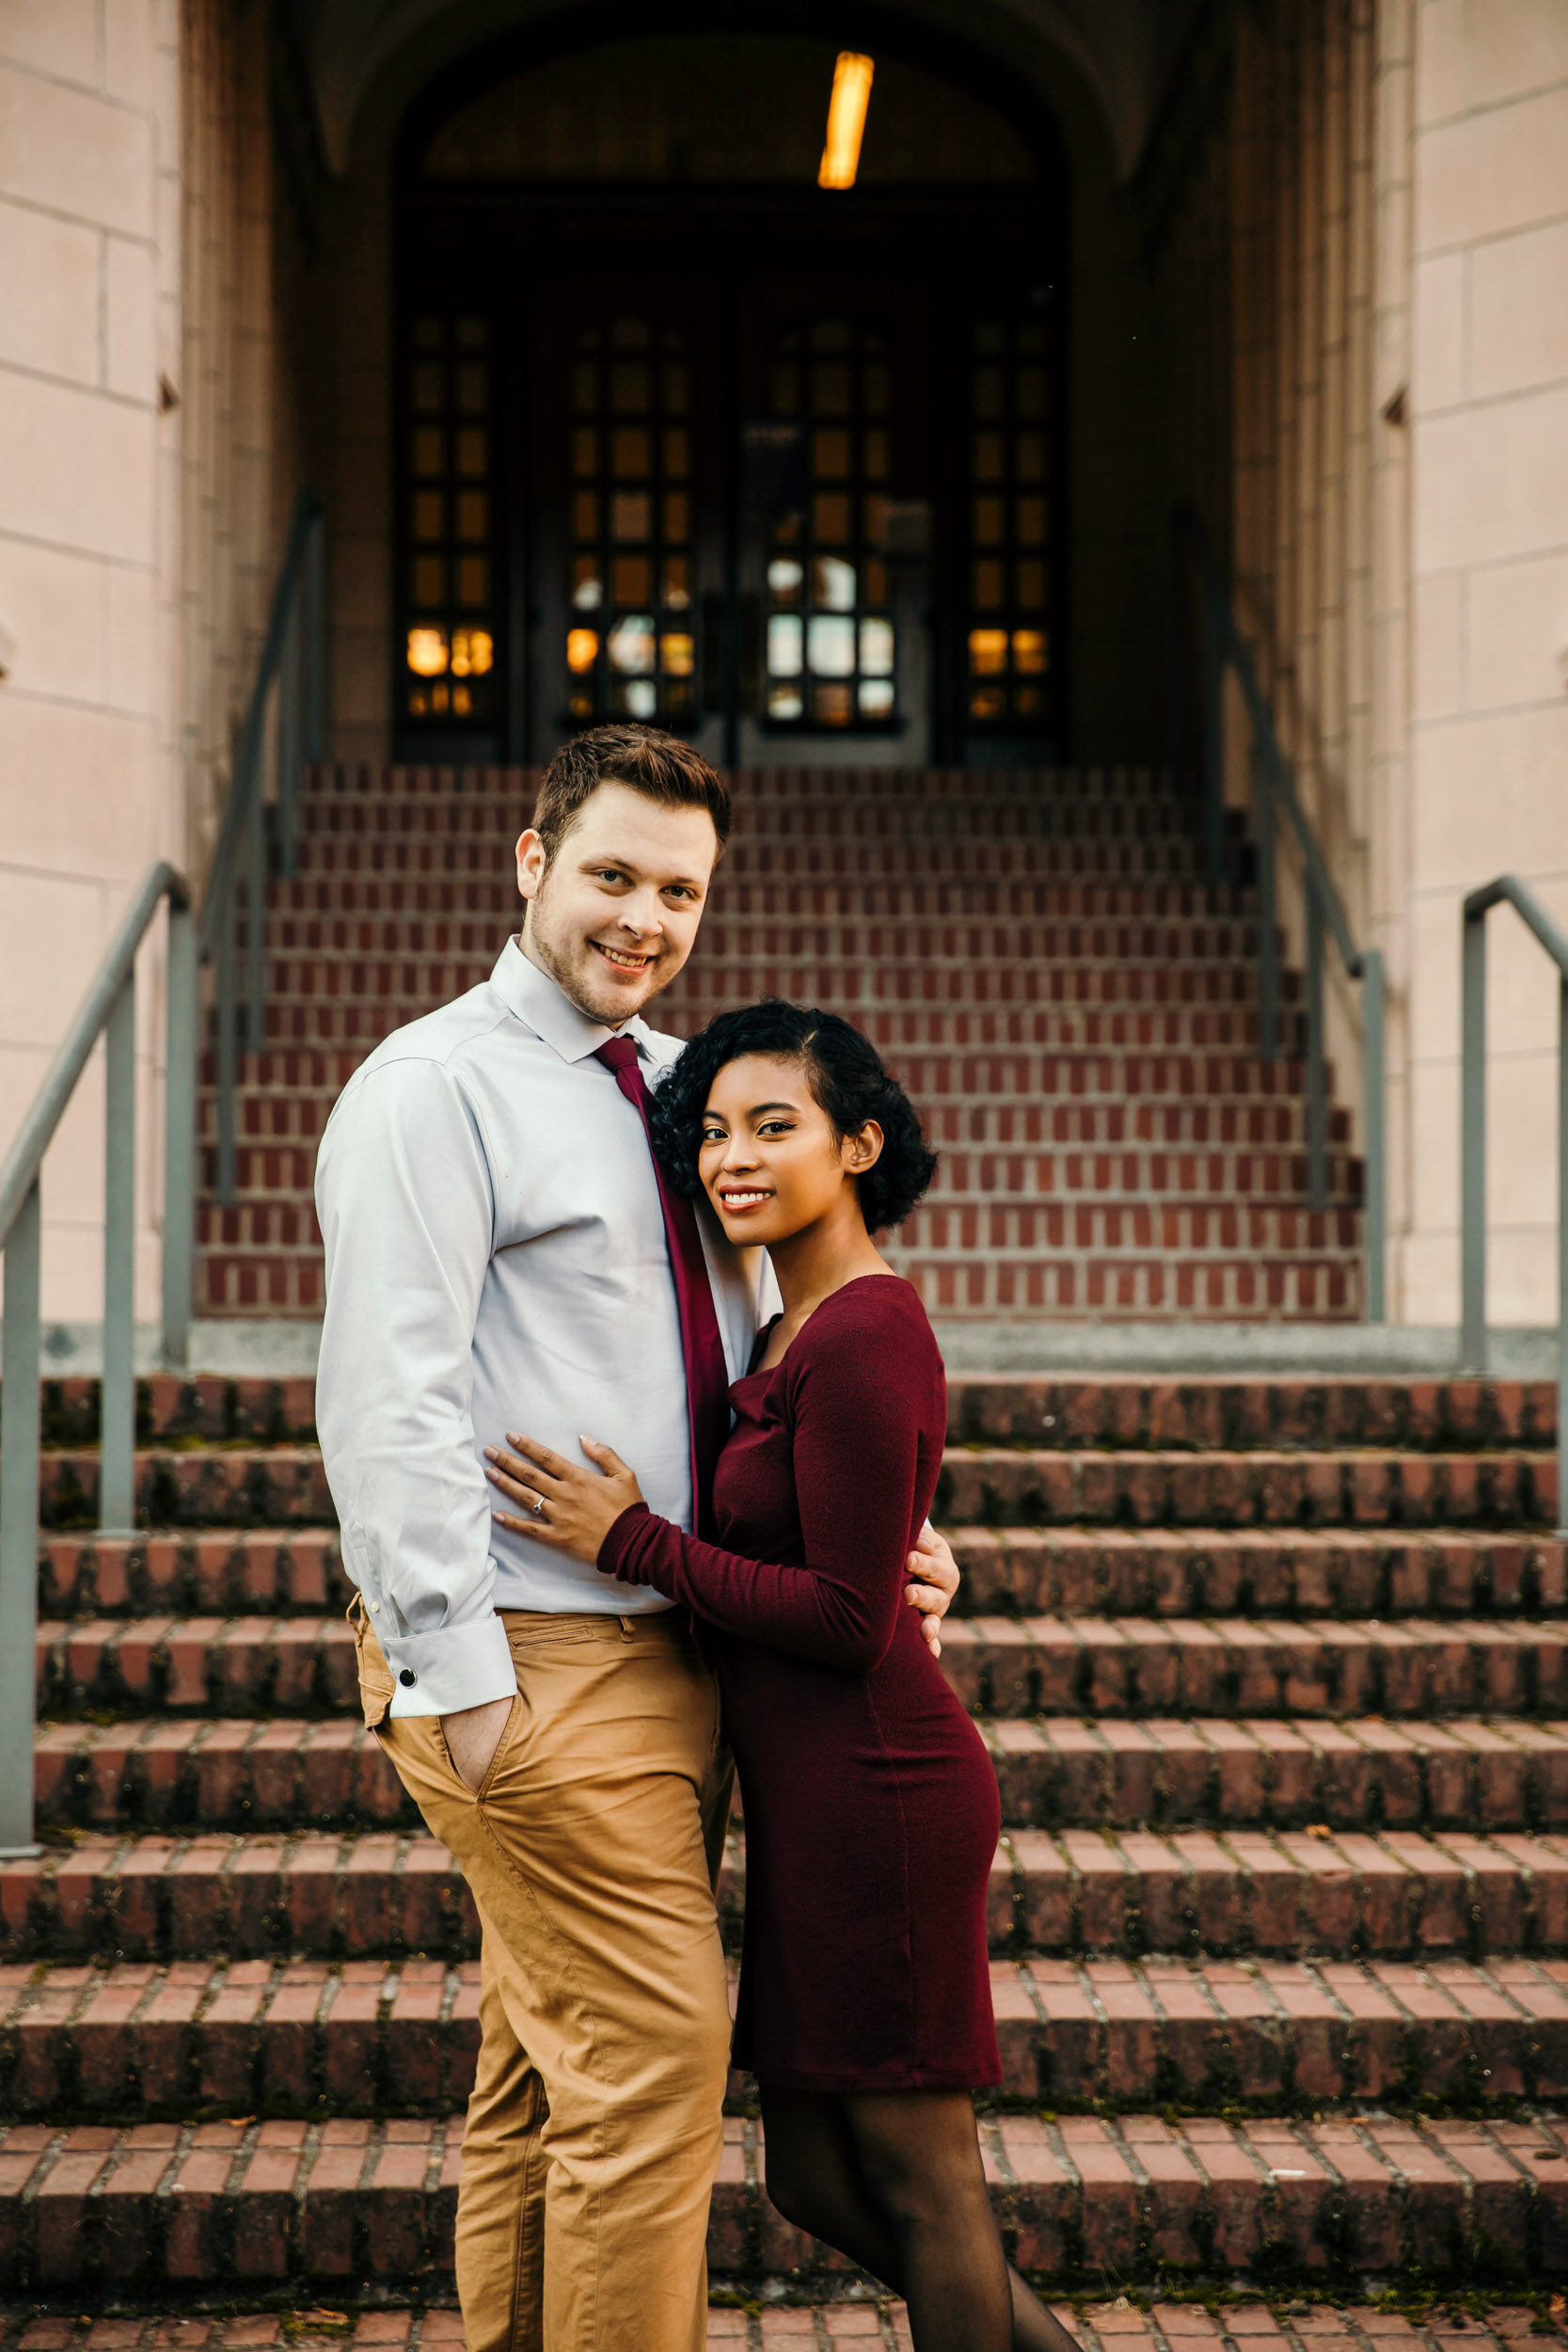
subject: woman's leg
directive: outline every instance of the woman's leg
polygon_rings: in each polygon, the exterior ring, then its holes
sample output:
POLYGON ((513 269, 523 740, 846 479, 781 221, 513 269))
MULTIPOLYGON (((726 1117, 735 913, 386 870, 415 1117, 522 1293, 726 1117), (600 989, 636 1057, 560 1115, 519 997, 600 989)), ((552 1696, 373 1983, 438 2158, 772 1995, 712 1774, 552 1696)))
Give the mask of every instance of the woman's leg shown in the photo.
POLYGON ((986 2185, 971 2098, 964 2091, 847 2094, 843 2103, 861 2174, 886 2217, 896 2243, 914 2352, 1009 2352, 1013 2340, 1013 2307, 1007 2267, 986 2185))
MULTIPOLYGON (((761 2091, 768 2194, 784 2217, 845 2254, 897 2294, 905 2294, 905 2263, 892 2222, 864 2174, 844 2100, 828 2094, 808 2093, 764 2085, 761 2091)), ((1075 2338, 1055 2319, 1011 2266, 1007 2272, 1012 2306, 1011 2352, 1082 2352, 1075 2338)), ((971 2141, 978 2147, 971 2107, 967 2124, 971 2141)))

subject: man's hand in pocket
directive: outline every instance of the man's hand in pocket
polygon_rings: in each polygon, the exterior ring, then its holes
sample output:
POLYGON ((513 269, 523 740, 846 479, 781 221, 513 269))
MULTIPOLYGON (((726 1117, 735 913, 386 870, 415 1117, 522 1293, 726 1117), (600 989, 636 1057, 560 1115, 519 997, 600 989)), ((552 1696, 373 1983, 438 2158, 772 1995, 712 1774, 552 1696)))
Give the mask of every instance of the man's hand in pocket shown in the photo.
POLYGON ((441 1717, 441 1727, 454 1769, 471 1791, 477 1791, 488 1773, 511 1712, 512 1699, 502 1698, 441 1717))

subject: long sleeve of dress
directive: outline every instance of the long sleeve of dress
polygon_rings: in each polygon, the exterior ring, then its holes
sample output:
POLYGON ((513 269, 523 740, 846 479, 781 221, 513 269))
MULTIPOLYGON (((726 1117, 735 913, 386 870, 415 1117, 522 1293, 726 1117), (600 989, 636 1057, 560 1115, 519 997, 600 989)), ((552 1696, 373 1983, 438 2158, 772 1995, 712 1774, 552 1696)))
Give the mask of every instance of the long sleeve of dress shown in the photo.
POLYGON ((884 1277, 853 1284, 817 1308, 793 1344, 785 1363, 785 1409, 792 1424, 792 1457, 805 1565, 775 1564, 746 1558, 686 1534, 639 1503, 622 1515, 604 1540, 597 1565, 628 1583, 650 1584, 720 1628, 794 1655, 859 1675, 870 1674, 886 1654, 898 1623, 918 1466, 919 1425, 933 1376, 934 1346, 911 1349, 910 1311, 902 1299, 884 1302, 853 1295, 906 1288, 884 1277))

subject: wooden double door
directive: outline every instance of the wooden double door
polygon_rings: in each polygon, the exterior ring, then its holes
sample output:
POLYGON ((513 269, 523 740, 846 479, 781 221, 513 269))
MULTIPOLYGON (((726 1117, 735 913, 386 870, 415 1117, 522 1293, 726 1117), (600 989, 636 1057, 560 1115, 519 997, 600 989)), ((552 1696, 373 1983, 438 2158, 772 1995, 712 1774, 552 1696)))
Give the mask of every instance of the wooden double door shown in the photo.
POLYGON ((709 202, 705 221, 556 214, 544 239, 489 221, 491 265, 440 304, 413 295, 403 303, 397 748, 406 757, 545 760, 570 731, 624 717, 677 730, 721 764, 920 764, 974 755, 1045 756, 1061 747, 1060 370, 1051 305, 1022 266, 963 280, 950 255, 903 232, 804 249, 764 217, 737 225, 709 202))

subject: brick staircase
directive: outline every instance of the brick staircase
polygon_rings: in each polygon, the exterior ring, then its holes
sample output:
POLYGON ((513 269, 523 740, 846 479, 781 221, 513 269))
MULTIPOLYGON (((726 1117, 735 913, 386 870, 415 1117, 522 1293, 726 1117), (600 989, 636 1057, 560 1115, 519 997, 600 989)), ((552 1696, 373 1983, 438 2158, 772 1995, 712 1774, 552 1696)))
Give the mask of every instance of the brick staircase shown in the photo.
MULTIPOLYGON (((1006 1825, 990 1888, 993 1990, 1007 2077, 983 2124, 996 2199, 1020 2263, 1063 2288, 1343 2290, 1369 2277, 1522 2293, 1568 2275, 1568 1574, 1557 1522, 1552 1391, 1541 1385, 955 1380, 941 1510, 966 1574, 944 1660, 994 1756, 1006 1825)), ((49 1385, 40 1587, 38 1788, 45 1856, 0 1866, 0 2294, 78 2311, 85 2298, 421 2300, 448 2293, 461 2111, 477 2040, 476 1922, 461 1883, 358 1724, 337 1540, 313 1436, 311 1383, 158 1378, 143 1385, 137 1537, 94 1537, 96 1385, 49 1385)), ((767 2206, 746 2084, 736 2080, 709 2242, 719 2295, 830 2303, 853 2282, 767 2206)), ((744 1886, 744 1834, 736 1827, 721 1899, 733 1947, 744 1886)))
MULTIPOLYGON (((1256 915, 1243 842, 1231 845, 1232 884, 1204 886, 1195 803, 1157 771, 750 771, 736 777, 736 831, 691 965, 656 1009, 659 1025, 687 1035, 721 1006, 773 992, 841 1009, 866 1028, 908 1085, 943 1157, 936 1187, 900 1232, 895 1254, 933 1313, 954 1316, 1210 1317, 1322 1321, 1360 1313, 1359 1176, 1343 1111, 1331 1112, 1328 1208, 1307 1206, 1300 990, 1287 974, 1279 1060, 1259 1057, 1256 915)), ((511 850, 537 780, 526 771, 444 771, 339 767, 311 771, 303 797, 298 876, 269 885, 266 1049, 244 1057, 237 1200, 217 1206, 209 1151, 200 1219, 198 1311, 209 1315, 319 1315, 323 1261, 310 1192, 319 1132, 341 1085, 382 1035, 483 979, 518 916, 511 850)), ((204 1136, 216 1133, 210 1082, 203 1099, 204 1136)))

